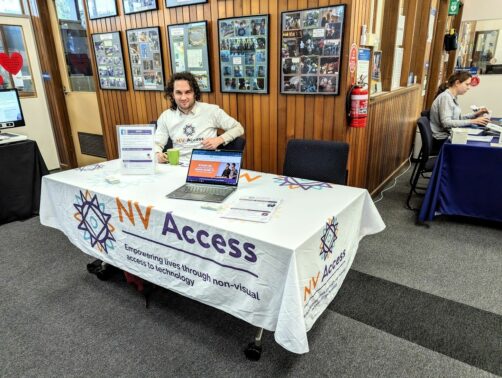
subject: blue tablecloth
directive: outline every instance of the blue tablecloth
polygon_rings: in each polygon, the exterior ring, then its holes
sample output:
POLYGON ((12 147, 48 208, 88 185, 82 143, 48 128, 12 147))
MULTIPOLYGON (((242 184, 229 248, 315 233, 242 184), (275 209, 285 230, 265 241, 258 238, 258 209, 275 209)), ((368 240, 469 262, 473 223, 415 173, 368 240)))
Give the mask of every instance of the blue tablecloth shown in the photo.
POLYGON ((465 145, 451 144, 448 140, 442 148, 436 162, 418 218, 422 222, 433 219, 436 212, 443 214, 465 216, 502 222, 502 147, 491 147, 489 142, 469 142, 465 145))

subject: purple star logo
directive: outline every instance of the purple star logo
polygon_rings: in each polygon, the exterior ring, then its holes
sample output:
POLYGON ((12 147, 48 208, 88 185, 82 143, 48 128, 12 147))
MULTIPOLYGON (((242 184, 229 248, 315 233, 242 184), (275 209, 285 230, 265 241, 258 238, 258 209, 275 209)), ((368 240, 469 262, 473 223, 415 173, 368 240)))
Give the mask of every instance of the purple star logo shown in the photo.
POLYGON ((274 177, 275 182, 281 186, 286 186, 290 189, 298 189, 300 188, 304 190, 314 189, 317 190, 321 190, 325 188, 332 188, 332 185, 328 183, 317 181, 297 178, 285 176, 280 176, 275 178, 274 177))
POLYGON ((337 218, 333 217, 327 220, 323 234, 321 238, 320 251, 320 256, 322 260, 326 260, 333 251, 334 244, 337 238, 338 230, 338 223, 337 218))
POLYGON ((195 128, 190 124, 188 124, 183 127, 183 132, 187 137, 192 136, 195 132, 195 128))
POLYGON ((105 205, 99 202, 96 195, 92 196, 87 190, 84 194, 81 190, 80 192, 80 196, 77 196, 77 201, 74 205, 78 212, 74 214, 74 218, 79 222, 78 229, 84 231, 84 239, 89 241, 92 247, 96 247, 99 251, 108 253, 109 249, 115 248, 113 244, 116 240, 113 235, 115 229, 113 225, 109 223, 111 216, 110 214, 105 212, 105 205))

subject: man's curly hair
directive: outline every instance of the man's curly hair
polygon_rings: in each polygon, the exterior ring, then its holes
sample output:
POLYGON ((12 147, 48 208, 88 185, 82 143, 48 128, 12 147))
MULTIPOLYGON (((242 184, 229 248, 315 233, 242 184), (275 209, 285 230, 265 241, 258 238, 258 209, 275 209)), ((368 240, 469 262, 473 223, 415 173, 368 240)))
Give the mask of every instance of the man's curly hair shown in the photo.
POLYGON ((173 95, 174 91, 174 85, 175 81, 184 80, 188 82, 190 86, 194 93, 195 99, 196 101, 200 101, 201 95, 200 89, 198 84, 194 76, 189 72, 180 72, 174 74, 170 79, 165 88, 165 97, 170 100, 171 104, 171 109, 175 110, 178 108, 173 95))

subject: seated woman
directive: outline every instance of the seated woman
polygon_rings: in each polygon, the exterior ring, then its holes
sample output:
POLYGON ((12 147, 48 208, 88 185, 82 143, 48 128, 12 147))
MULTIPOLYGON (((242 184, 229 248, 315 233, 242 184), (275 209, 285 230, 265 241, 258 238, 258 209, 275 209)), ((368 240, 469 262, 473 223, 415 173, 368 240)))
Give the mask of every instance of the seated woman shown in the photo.
POLYGON ((449 135, 451 127, 465 127, 472 124, 484 126, 489 122, 489 118, 484 115, 489 112, 486 108, 482 108, 473 113, 462 115, 460 107, 457 101, 457 97, 464 94, 470 89, 471 75, 469 72, 461 71, 450 76, 446 82, 440 85, 434 101, 431 108, 430 117, 430 123, 433 135, 433 143, 432 154, 436 156, 442 145, 449 135))

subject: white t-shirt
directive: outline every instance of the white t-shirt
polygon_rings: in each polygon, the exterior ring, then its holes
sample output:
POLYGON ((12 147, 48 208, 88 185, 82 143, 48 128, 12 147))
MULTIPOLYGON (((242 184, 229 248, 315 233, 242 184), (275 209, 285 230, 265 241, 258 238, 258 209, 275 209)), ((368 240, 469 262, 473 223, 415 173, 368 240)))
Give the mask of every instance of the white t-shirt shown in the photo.
POLYGON ((173 142, 173 147, 180 149, 180 162, 188 162, 190 158, 192 149, 197 148, 202 148, 202 141, 207 138, 213 138, 217 136, 217 129, 222 129, 226 132, 220 135, 224 140, 224 145, 244 134, 244 130, 241 124, 236 120, 225 113, 219 106, 200 102, 196 102, 189 114, 182 113, 179 109, 175 110, 169 109, 163 112, 160 116, 157 122, 157 129, 155 135, 155 148, 156 152, 161 152, 170 137, 173 142))

